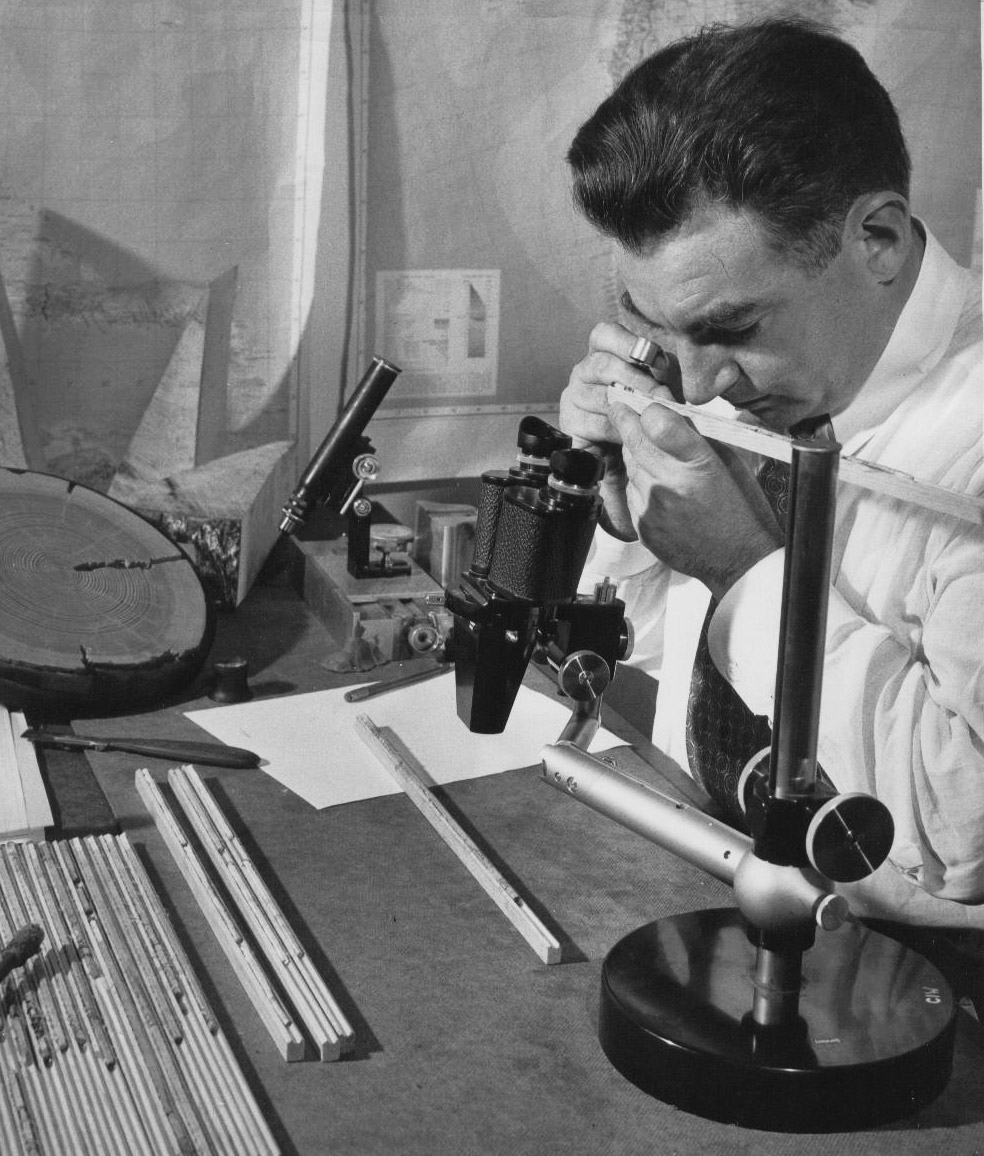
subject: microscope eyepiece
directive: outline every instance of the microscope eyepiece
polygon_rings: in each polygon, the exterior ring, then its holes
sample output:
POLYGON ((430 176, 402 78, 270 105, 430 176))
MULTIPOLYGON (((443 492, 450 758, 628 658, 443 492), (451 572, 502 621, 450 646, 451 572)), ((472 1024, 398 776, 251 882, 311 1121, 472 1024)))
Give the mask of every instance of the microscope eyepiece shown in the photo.
POLYGON ((552 477, 566 486, 592 492, 604 475, 605 466, 603 460, 597 455, 587 450, 566 448, 557 450, 551 455, 550 464, 552 477))
POLYGON ((539 417, 528 415, 520 421, 517 445, 521 455, 549 460, 554 451, 569 448, 572 444, 571 438, 539 417))

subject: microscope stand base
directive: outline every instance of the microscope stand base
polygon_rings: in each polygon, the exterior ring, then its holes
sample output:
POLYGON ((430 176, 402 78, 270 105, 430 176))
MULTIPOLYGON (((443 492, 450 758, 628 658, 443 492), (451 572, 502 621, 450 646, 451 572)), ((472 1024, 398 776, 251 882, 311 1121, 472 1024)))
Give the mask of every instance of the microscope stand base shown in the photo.
POLYGON ((713 909, 668 917, 643 926, 620 940, 606 957, 602 972, 599 1037, 604 1053, 620 1073, 650 1095, 707 1118, 764 1130, 799 1132, 849 1131, 910 1115, 940 1095, 951 1075, 956 1019, 955 999, 944 977, 927 960, 892 939, 853 923, 833 932, 818 931, 815 946, 804 954, 798 1015, 788 1024, 762 1029, 751 1022, 756 951, 743 916, 735 909, 713 909))

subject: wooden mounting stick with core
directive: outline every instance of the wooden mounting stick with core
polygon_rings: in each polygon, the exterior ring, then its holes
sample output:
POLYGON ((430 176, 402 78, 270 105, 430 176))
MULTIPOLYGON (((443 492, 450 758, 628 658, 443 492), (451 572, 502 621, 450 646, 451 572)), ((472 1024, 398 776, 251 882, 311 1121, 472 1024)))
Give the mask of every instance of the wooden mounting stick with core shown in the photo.
POLYGON ((154 819, 161 836, 203 911, 215 936, 267 1030, 276 1043, 283 1058, 289 1062, 303 1060, 306 1048, 304 1038, 263 971, 251 947, 240 931, 226 904, 206 872, 203 863, 183 832, 169 805, 148 771, 140 768, 135 775, 137 790, 154 819))
POLYGON ((192 766, 169 769, 168 781, 187 818, 226 889, 242 921, 250 930, 273 975, 290 1001, 301 1023, 314 1042, 322 1061, 334 1061, 354 1045, 354 1032, 324 982, 315 970, 271 893, 263 882, 202 781, 192 766))
POLYGON ((377 727, 367 715, 358 715, 356 722, 357 732, 380 762, 393 776, 410 799, 492 899, 519 931, 544 963, 551 964, 561 962, 561 944, 529 908, 526 902, 509 883, 430 790, 415 767, 413 757, 393 733, 377 727))
MULTIPOLYGON (((979 525, 984 523, 984 500, 977 496, 947 489, 938 485, 922 481, 900 471, 842 455, 839 466, 839 481, 979 525)), ((780 461, 791 463, 793 439, 783 434, 735 420, 704 412, 699 407, 645 394, 619 382, 609 384, 609 397, 641 413, 653 403, 687 418, 701 436, 780 461)))

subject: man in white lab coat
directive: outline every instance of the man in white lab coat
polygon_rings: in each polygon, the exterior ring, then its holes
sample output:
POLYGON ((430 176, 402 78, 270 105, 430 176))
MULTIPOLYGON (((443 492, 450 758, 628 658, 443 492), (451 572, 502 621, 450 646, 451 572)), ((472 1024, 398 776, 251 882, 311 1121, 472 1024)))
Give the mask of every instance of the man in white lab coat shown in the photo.
MULTIPOLYGON (((576 204, 593 224, 616 242, 624 313, 597 326, 561 400, 561 424, 579 445, 593 445, 606 457, 605 516, 583 578, 586 589, 606 575, 617 581, 636 635, 635 661, 659 680, 654 742, 687 766, 684 720, 694 652, 708 601, 715 600, 708 641, 715 664, 754 713, 770 716, 775 683, 784 535, 749 470, 674 413, 653 405, 641 415, 609 398, 611 381, 722 408, 737 417, 779 432, 828 414, 843 452, 961 493, 984 495, 981 314, 979 281, 957 265, 909 209, 909 155, 890 99, 853 47, 801 21, 773 20, 737 29, 713 29, 662 50, 636 68, 580 129, 569 152, 576 204), (638 337, 650 338, 665 351, 652 374, 628 360, 638 337)), ((841 484, 838 494, 819 739, 819 762, 839 790, 871 792, 891 809, 897 835, 888 864, 853 892, 856 906, 875 917, 955 928, 984 928, 984 539, 981 525, 841 484)))

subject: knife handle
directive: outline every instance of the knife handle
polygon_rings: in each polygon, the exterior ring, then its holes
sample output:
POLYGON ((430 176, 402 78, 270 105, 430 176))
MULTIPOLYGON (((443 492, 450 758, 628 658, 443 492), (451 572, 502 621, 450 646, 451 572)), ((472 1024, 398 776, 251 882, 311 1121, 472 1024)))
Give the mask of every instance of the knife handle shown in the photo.
POLYGON ((41 728, 27 728, 22 737, 38 745, 66 749, 108 752, 121 751, 165 759, 240 769, 259 767, 260 756, 247 749, 216 743, 202 743, 181 740, 128 737, 92 737, 70 733, 48 732, 41 728))
POLYGON ((181 759, 187 762, 240 769, 256 768, 260 761, 258 754, 243 748, 207 743, 182 742, 171 740, 142 740, 136 741, 116 740, 111 744, 118 749, 165 759, 181 759))

